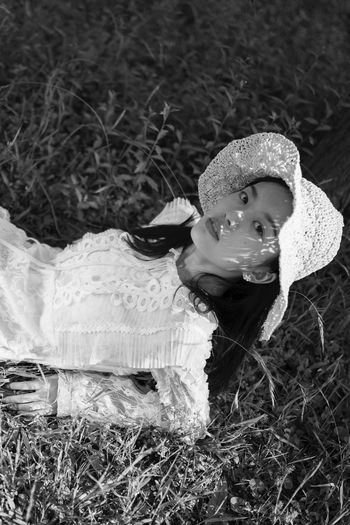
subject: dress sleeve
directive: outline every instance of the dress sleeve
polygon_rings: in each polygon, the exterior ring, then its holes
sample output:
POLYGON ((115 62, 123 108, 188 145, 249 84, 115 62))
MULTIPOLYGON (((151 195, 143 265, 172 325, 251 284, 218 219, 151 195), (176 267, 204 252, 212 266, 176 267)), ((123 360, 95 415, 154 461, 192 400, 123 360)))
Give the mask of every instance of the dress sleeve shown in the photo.
POLYGON ((128 426, 136 427, 143 426, 155 426, 178 434, 181 440, 191 445, 199 438, 204 438, 206 434, 206 426, 210 423, 207 377, 203 369, 187 370, 180 367, 168 367, 161 369, 152 370, 152 374, 157 383, 157 392, 150 391, 142 395, 129 377, 110 375, 106 376, 99 373, 93 373, 66 371, 60 370, 59 374, 57 402, 58 406, 57 417, 72 416, 80 416, 92 421, 104 423, 113 423, 123 427, 128 426))
POLYGON ((10 214, 8 210, 0 206, 1 239, 10 243, 14 246, 21 249, 25 249, 26 253, 38 260, 44 263, 50 262, 56 255, 62 251, 62 249, 58 247, 53 247, 41 242, 34 238, 28 236, 26 232, 11 222, 10 214))
POLYGON ((182 198, 175 198, 174 200, 166 204, 162 211, 149 223, 150 226, 164 224, 179 224, 183 222, 193 214, 194 216, 193 223, 198 222, 200 215, 196 207, 192 205, 188 199, 182 198))
POLYGON ((50 246, 44 243, 39 242, 34 239, 31 240, 35 242, 30 243, 28 242, 27 252, 33 257, 45 263, 49 262, 53 259, 61 252, 62 252, 62 248, 50 246))

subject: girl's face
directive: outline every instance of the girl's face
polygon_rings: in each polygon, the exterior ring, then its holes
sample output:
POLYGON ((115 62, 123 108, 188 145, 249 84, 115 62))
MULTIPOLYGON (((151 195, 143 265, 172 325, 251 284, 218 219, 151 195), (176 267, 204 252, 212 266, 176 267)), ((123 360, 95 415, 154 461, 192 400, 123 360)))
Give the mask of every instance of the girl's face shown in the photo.
POLYGON ((191 236, 196 249, 212 268, 213 272, 226 278, 233 277, 245 270, 269 270, 269 262, 279 254, 278 235, 282 226, 293 211, 292 203, 293 199, 291 192, 279 183, 263 181, 253 184, 240 191, 230 194, 222 199, 194 225, 191 231, 191 236))

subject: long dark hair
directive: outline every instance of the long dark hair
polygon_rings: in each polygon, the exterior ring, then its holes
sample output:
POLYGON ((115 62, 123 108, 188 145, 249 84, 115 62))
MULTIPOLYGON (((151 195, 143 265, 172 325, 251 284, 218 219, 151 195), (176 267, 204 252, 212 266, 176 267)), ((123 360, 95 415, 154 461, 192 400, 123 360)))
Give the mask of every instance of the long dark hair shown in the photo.
MULTIPOLYGON (((221 296, 214 296, 207 292, 200 284, 202 278, 209 277, 226 282, 223 278, 210 274, 202 274, 199 279, 184 284, 190 291, 190 298, 198 312, 203 313, 203 302, 206 306, 206 311, 215 313, 219 325, 212 338, 212 353, 206 364, 205 371, 208 376, 210 394, 215 395, 227 389, 235 376, 246 354, 260 335, 263 324, 272 305, 280 290, 278 277, 272 283, 261 285, 251 283, 239 278, 234 282, 229 282, 229 289, 221 296)), ((126 240, 130 247, 140 254, 156 259, 165 256, 171 248, 186 248, 192 244, 190 222, 194 220, 192 216, 179 225, 158 225, 135 228, 128 231, 130 238, 126 240)), ((279 273, 278 256, 269 263, 270 271, 279 273)), ((258 178, 258 182, 266 181, 279 183, 287 187, 281 179, 270 177, 258 178)), ((249 185, 255 184, 256 180, 249 185)))

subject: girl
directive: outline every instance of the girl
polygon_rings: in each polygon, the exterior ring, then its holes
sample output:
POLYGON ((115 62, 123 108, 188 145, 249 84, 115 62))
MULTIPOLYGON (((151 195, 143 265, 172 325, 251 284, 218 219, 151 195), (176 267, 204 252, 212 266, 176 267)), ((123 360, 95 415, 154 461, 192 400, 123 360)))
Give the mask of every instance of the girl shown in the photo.
POLYGON ((208 395, 226 388, 245 352, 257 339, 268 340, 281 321, 287 306, 289 289, 292 283, 328 264, 336 255, 341 241, 343 218, 320 189, 302 177, 298 151, 293 143, 280 134, 262 133, 229 143, 212 161, 199 179, 199 197, 203 212, 203 216, 185 199, 175 199, 147 226, 129 232, 113 229, 97 234, 86 233, 82 239, 62 250, 38 243, 10 223, 7 212, 3 211, 0 227, 1 292, 0 359, 41 363, 53 367, 57 373, 35 381, 11 382, 8 388, 19 392, 6 397, 7 404, 22 414, 80 415, 95 421, 107 421, 122 425, 153 425, 176 432, 189 444, 206 435, 206 427, 210 421, 208 395), (139 387, 135 373, 150 373, 154 381, 154 389, 139 387))

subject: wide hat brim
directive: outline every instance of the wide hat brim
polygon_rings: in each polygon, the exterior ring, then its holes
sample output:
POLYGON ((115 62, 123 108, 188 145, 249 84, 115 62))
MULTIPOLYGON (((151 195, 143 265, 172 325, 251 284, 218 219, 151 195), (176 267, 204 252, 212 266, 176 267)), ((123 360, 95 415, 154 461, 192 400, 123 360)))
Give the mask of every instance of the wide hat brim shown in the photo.
POLYGON ((344 224, 342 215, 337 211, 325 193, 314 184, 302 177, 299 153, 294 143, 282 135, 275 133, 258 133, 242 139, 232 141, 213 159, 200 177, 198 183, 198 193, 202 210, 206 213, 222 198, 241 189, 257 179, 268 176, 279 178, 285 181, 293 196, 293 212, 281 228, 278 239, 280 251, 279 258, 279 275, 280 291, 267 316, 259 340, 268 340, 281 321, 288 305, 289 290, 293 282, 314 272, 328 264, 335 256, 339 249, 344 224))

